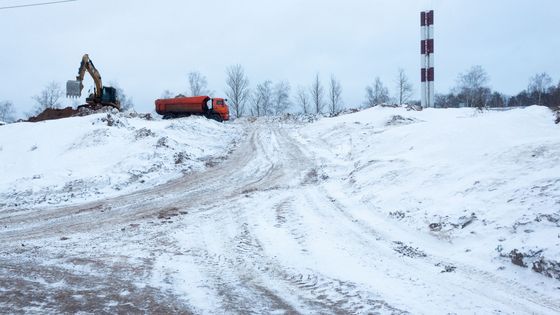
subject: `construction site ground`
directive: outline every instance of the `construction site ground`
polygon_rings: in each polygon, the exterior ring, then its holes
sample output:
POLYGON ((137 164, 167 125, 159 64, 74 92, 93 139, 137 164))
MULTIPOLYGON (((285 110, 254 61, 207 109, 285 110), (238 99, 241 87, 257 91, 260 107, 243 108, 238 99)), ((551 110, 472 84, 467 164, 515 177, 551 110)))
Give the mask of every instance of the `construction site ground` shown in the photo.
MULTIPOLYGON (((410 114, 399 109, 380 109, 369 114, 372 120, 359 113, 314 123, 279 119, 240 120, 232 124, 242 136, 223 158, 165 183, 118 195, 93 199, 86 202, 16 206, 6 202, 0 212, 0 313, 58 314, 62 313, 121 314, 129 313, 176 314, 228 313, 239 314, 390 314, 479 313, 554 314, 560 312, 560 292, 558 280, 515 265, 495 250, 495 244, 503 244, 504 251, 524 248, 513 242, 519 234, 511 232, 511 226, 519 217, 504 219, 483 206, 468 209, 477 216, 463 227, 453 227, 465 209, 444 209, 430 193, 439 179, 446 176, 437 165, 441 160, 418 167, 410 153, 430 149, 427 141, 424 149, 403 143, 399 153, 390 152, 384 136, 396 147, 407 140, 422 143, 431 114, 410 114), (424 182, 423 191, 407 191, 413 181, 424 182), (437 222, 432 207, 447 213, 437 222), (434 222, 441 224, 443 229, 429 229, 434 222), (398 198, 401 208, 389 206, 398 198), (423 193, 434 199, 417 197, 423 193), (429 179, 420 177, 430 172, 429 179)), ((470 191, 462 191, 466 207, 476 200, 488 198, 487 178, 481 175, 480 184, 469 183, 470 191)), ((531 205, 544 202, 558 193, 558 182, 541 192, 547 196, 526 195, 525 208, 538 213, 531 205)), ((560 150, 559 142, 547 139, 531 148, 546 155, 560 150), (546 142, 546 149, 537 149, 546 142)), ((537 237, 539 227, 555 229, 552 223, 531 222, 526 224, 537 232, 520 234, 537 237)), ((486 127, 485 117, 465 116, 459 120, 486 127)), ((541 244, 549 258, 556 249, 553 243, 541 244)), ((548 114, 534 110, 529 112, 540 123, 548 114)), ((507 114, 507 124, 516 122, 516 115, 507 114)), ((455 202, 443 195, 441 204, 455 202)), ((507 186, 495 186, 507 195, 507 186)), ((452 117, 463 117, 465 112, 459 112, 452 117)), ((199 118, 184 118, 188 122, 199 118)))

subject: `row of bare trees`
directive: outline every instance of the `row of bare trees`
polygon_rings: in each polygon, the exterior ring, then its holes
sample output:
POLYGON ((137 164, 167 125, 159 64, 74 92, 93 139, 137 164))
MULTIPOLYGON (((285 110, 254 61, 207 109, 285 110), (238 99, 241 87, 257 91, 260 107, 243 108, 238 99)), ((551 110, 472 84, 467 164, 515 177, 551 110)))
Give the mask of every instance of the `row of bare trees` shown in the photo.
POLYGON ((287 81, 281 81, 274 84, 269 80, 265 80, 257 85, 254 91, 249 95, 249 106, 250 104, 249 113, 253 116, 259 116, 278 115, 284 113, 288 109, 291 104, 290 99, 290 93, 291 87, 287 81))
POLYGON ((509 106, 514 106, 532 104, 544 105, 549 107, 556 106, 560 106, 560 80, 557 85, 554 85, 551 77, 547 73, 543 72, 544 73, 537 73, 529 79, 529 83, 527 89, 514 96, 507 98, 509 106))
MULTIPOLYGON (((227 69, 226 94, 230 101, 235 117, 240 117, 245 114, 256 116, 277 115, 285 112, 292 104, 299 111, 305 114, 312 113, 327 113, 331 115, 336 115, 342 111, 344 104, 342 96, 342 86, 335 76, 331 74, 326 91, 317 73, 310 86, 298 86, 292 101, 290 101, 290 84, 284 80, 274 84, 271 80, 266 80, 256 85, 255 89, 251 91, 248 78, 240 64, 227 69), (249 105, 246 111, 245 105, 249 105)), ((378 76, 371 86, 366 87, 366 97, 365 106, 369 107, 390 102, 389 90, 384 86, 378 76)), ((399 68, 396 84, 396 101, 400 104, 404 104, 410 101, 413 93, 413 87, 404 70, 399 68)))
MULTIPOLYGON (((64 94, 58 83, 54 82, 49 82, 41 92, 33 97, 33 99, 36 103, 30 113, 26 114, 28 117, 33 116, 49 108, 51 109, 60 108, 62 104, 62 100, 64 94)), ((8 101, 0 101, 0 121, 7 122, 14 122, 16 119, 16 113, 13 102, 8 101)))
POLYGON ((316 74, 309 89, 309 95, 305 87, 299 87, 297 92, 296 99, 303 113, 323 113, 326 106, 327 112, 331 115, 335 115, 341 112, 343 106, 342 93, 342 87, 340 83, 333 74, 330 78, 326 93, 327 101, 324 100, 325 94, 323 87, 318 74, 316 74), (308 95, 310 100, 308 102, 308 95))
POLYGON ((244 70, 241 65, 235 65, 228 68, 226 72, 226 94, 235 117, 240 117, 246 114, 256 116, 278 115, 286 112, 293 106, 304 113, 324 113, 326 107, 328 113, 332 115, 338 114, 342 109, 343 104, 342 95, 342 88, 341 83, 331 74, 325 102, 325 91, 318 74, 316 74, 312 84, 307 88, 303 86, 298 86, 293 98, 290 96, 291 86, 288 81, 280 81, 275 83, 270 80, 265 80, 257 84, 254 89, 250 89, 249 80, 244 70))
MULTIPOLYGON (((477 107, 475 108, 518 106, 535 104, 549 106, 560 106, 560 82, 556 85, 554 85, 551 77, 546 73, 538 73, 529 78, 528 88, 514 96, 509 96, 496 91, 492 91, 489 85, 490 77, 481 65, 475 65, 466 71, 458 75, 455 87, 447 94, 436 94, 435 107, 477 107)), ((381 80, 377 77, 372 85, 366 87, 366 100, 364 104, 367 107, 393 102, 399 104, 404 104, 409 102, 414 103, 419 102, 411 100, 413 88, 404 71, 400 68, 396 80, 396 96, 392 99, 387 88, 383 84, 381 80)))
POLYGON ((409 103, 413 94, 413 86, 405 72, 404 69, 399 69, 395 82, 396 89, 395 98, 392 100, 390 96, 388 88, 384 85, 379 77, 376 77, 373 83, 366 87, 366 98, 364 104, 365 107, 370 107, 391 102, 392 101, 400 105, 409 103))
POLYGON ((560 82, 554 87, 552 79, 547 73, 538 73, 530 77, 527 89, 514 96, 509 96, 497 91, 492 91, 489 85, 490 78, 484 68, 478 65, 472 67, 464 73, 460 73, 457 78, 457 83, 450 93, 436 95, 435 103, 436 107, 474 107, 478 108, 520 106, 538 104, 536 105, 557 106, 560 104, 560 82))

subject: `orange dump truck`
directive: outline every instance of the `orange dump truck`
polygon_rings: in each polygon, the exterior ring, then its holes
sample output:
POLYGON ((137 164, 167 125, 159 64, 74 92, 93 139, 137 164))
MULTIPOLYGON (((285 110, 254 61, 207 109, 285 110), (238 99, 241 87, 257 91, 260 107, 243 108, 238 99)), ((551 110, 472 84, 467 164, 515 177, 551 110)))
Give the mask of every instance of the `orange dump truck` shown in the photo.
POLYGON ((204 116, 210 119, 213 119, 220 122, 229 120, 229 108, 224 98, 211 98, 207 96, 181 97, 183 96, 166 99, 157 99, 155 102, 156 111, 158 114, 163 116, 163 119, 168 119, 172 118, 185 117, 192 115, 204 116))

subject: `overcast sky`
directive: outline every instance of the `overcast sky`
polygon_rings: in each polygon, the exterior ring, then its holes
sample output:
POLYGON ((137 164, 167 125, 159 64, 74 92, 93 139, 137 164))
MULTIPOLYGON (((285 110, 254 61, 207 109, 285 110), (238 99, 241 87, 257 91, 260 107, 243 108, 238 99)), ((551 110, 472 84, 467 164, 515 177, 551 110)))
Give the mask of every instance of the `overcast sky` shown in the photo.
MULTIPOLYGON (((491 88, 512 95, 526 88, 529 77, 539 72, 547 72, 556 84, 560 78, 560 0, 517 1, 513 0, 420 0, 414 1, 376 0, 286 0, 278 1, 256 0, 216 0, 194 1, 168 0, 153 1, 113 0, 80 0, 69 3, 18 9, 0 10, 0 99, 13 101, 20 114, 29 111, 34 103, 32 96, 38 94, 48 82, 55 81, 64 87, 66 81, 75 78, 82 54, 88 53, 103 77, 104 85, 116 82, 131 97, 138 111, 152 111, 154 101, 167 89, 176 93, 187 91, 187 72, 198 71, 207 77, 210 89, 215 91, 215 97, 225 96, 225 69, 232 64, 242 64, 253 86, 265 80, 288 80, 293 91, 300 85, 308 87, 317 72, 325 85, 332 73, 342 83, 344 103, 349 107, 363 104, 366 86, 379 76, 394 95, 397 68, 403 68, 415 86, 415 98, 419 100, 420 37, 419 12, 425 9, 435 9, 436 89, 438 93, 447 93, 455 84, 457 75, 475 65, 481 65, 489 73, 491 88)), ((29 3, 34 1, 0 0, 0 6, 29 3)), ((86 77, 86 90, 94 85, 90 77, 86 77)))

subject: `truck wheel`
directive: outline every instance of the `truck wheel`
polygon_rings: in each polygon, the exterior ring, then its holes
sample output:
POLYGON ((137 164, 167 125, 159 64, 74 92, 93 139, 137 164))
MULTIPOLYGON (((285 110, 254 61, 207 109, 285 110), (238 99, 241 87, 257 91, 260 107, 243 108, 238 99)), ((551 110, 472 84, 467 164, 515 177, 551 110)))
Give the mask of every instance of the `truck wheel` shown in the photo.
POLYGON ((219 114, 215 113, 211 116, 211 119, 215 120, 219 122, 223 122, 223 120, 221 116, 219 114))

